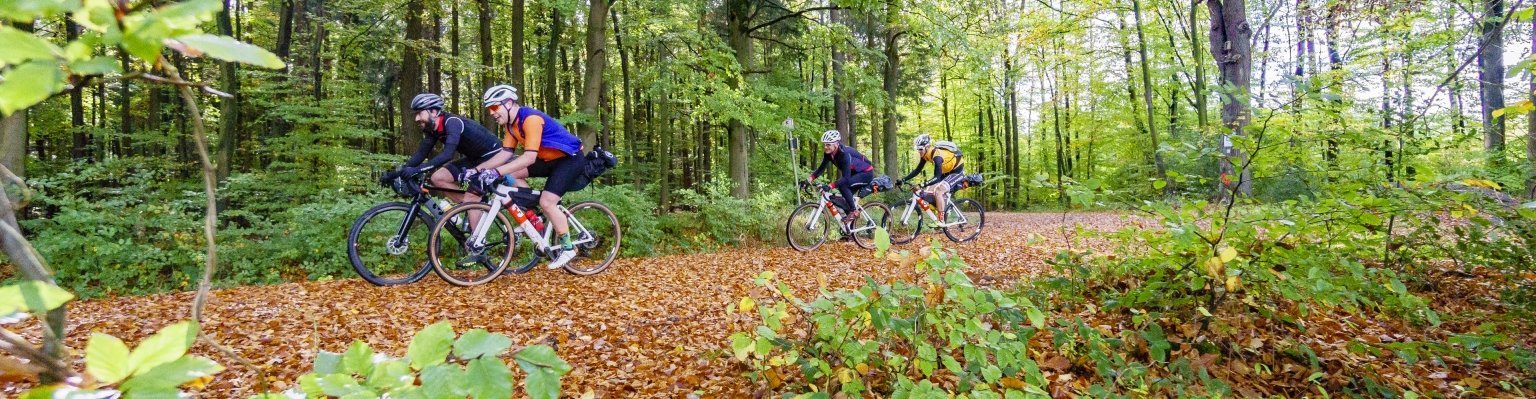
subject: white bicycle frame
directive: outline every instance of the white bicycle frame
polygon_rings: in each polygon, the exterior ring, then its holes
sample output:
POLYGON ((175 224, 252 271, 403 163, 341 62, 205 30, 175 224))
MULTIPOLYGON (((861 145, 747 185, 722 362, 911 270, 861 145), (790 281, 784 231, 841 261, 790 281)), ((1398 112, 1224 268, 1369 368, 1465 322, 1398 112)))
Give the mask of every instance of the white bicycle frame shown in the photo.
MULTIPOLYGON (((942 222, 933 211, 933 206, 923 208, 923 213, 935 221, 935 227, 941 228, 968 223, 963 212, 955 212, 959 219, 948 222, 942 222)), ((914 210, 919 208, 919 201, 922 201, 920 192, 914 192, 908 206, 904 211, 900 221, 901 224, 905 225, 909 222, 914 210)), ((950 209, 958 209, 951 194, 947 192, 943 194, 946 206, 945 213, 950 209)))
MULTIPOLYGON (((494 222, 495 217, 502 209, 502 204, 511 204, 510 211, 514 215, 522 213, 524 209, 511 201, 510 191, 515 187, 508 185, 501 185, 494 190, 494 194, 489 202, 490 208, 487 215, 482 216, 472 231, 469 240, 474 246, 481 247, 485 245, 485 236, 494 222)), ((514 228, 513 234, 521 234, 528 237, 542 253, 550 249, 553 236, 553 223, 545 223, 544 229, 542 233, 535 229, 531 221, 525 220, 514 228)), ((578 240, 573 241, 573 245, 578 245, 595 241, 595 239, 579 220, 574 217, 564 205, 558 205, 559 210, 566 216, 570 230, 580 232, 578 240)))
MULTIPOLYGON (((829 211, 829 207, 832 206, 831 200, 832 194, 829 190, 821 190, 820 201, 815 211, 812 212, 810 220, 807 225, 808 229, 814 231, 819 225, 820 218, 824 211, 829 211)), ((877 228, 876 223, 869 223, 864 227, 842 229, 849 234, 853 234, 877 228)), ((873 222, 867 214, 861 212, 860 216, 864 221, 873 222)), ((850 207, 857 205, 850 202, 850 207)), ((847 227, 840 224, 840 228, 847 227)))

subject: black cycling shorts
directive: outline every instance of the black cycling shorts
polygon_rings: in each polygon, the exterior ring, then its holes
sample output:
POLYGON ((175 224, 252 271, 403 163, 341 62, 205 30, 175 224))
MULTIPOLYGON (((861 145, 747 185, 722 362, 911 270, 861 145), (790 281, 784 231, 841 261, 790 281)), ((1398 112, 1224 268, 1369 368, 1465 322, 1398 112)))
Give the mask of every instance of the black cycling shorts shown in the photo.
POLYGON ((455 161, 450 162, 442 167, 448 170, 456 181, 462 174, 465 170, 474 168, 487 161, 499 153, 501 149, 497 149, 475 158, 461 158, 455 161))
POLYGON ((548 178, 545 184, 543 191, 562 196, 572 187, 585 171, 587 161, 583 157, 568 155, 557 159, 548 161, 539 159, 527 168, 529 177, 544 177, 548 178))

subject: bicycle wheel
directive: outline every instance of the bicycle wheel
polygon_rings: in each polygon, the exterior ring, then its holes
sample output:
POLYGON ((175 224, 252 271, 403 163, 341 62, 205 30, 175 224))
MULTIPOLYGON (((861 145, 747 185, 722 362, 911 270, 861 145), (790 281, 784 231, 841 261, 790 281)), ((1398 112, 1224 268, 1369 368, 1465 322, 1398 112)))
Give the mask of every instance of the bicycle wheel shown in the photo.
POLYGON ((830 214, 824 212, 818 213, 819 203, 808 203, 797 207, 788 218, 786 225, 786 237, 790 245, 795 249, 803 252, 813 250, 825 242, 832 226, 837 222, 831 219, 830 214))
POLYGON ((884 203, 872 202, 862 207, 861 214, 855 222, 852 234, 854 242, 859 246, 866 249, 875 249, 875 237, 879 228, 887 228, 890 221, 890 207, 884 203))
POLYGON ((919 208, 913 207, 910 210, 910 215, 907 215, 906 220, 902 220, 902 213, 891 213, 887 228, 891 236, 892 243, 897 245, 909 243, 915 239, 920 233, 923 228, 923 223, 925 218, 923 213, 919 208))
POLYGON ((947 211, 946 221, 953 222, 961 219, 957 219, 963 216, 962 222, 944 228, 944 233, 952 240, 956 242, 965 242, 970 241, 977 237, 984 226, 984 209, 977 200, 967 198, 952 201, 947 211))
POLYGON ((578 203, 567 209, 570 230, 578 255, 563 267, 569 273, 580 275, 591 275, 604 271, 616 257, 619 251, 622 239, 621 225, 614 214, 606 205, 596 202, 589 201, 578 203))
POLYGON ((500 275, 507 267, 512 259, 516 258, 517 242, 513 234, 513 225, 504 212, 489 215, 490 205, 477 202, 459 204, 447 211, 433 228, 428 246, 432 266, 439 276, 451 284, 459 286, 471 286, 485 283, 500 275), (481 245, 467 242, 472 226, 467 222, 472 212, 479 213, 480 217, 495 217, 481 245))
MULTIPOLYGON (((391 202, 376 206, 362 214, 352 225, 348 234, 348 256, 353 268, 365 281, 380 286, 387 286, 412 283, 421 279, 429 270, 426 244, 431 226, 420 213, 406 220, 413 205, 399 202, 391 202)), ((423 208, 417 212, 427 212, 423 208)))

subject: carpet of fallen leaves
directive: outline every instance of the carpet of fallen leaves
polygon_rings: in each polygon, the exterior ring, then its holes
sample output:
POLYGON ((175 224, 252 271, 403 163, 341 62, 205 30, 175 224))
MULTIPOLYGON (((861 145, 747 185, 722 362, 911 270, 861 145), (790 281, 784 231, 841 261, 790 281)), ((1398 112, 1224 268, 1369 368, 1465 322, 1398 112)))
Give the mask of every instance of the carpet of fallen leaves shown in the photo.
MULTIPOLYGON (((868 276, 879 278, 903 272, 850 243, 830 243, 808 254, 769 245, 732 249, 711 253, 622 259, 602 274, 584 277, 540 269, 521 275, 505 276, 483 286, 455 288, 431 276, 413 285, 378 288, 358 279, 233 288, 215 291, 208 305, 204 331, 262 369, 244 366, 200 342, 192 352, 212 358, 229 368, 200 392, 203 397, 245 397, 253 394, 263 373, 272 390, 287 389, 298 376, 309 371, 317 350, 340 352, 353 340, 369 341, 377 351, 401 356, 413 333, 432 322, 449 320, 458 331, 478 327, 505 334, 518 342, 551 341, 575 370, 562 381, 568 395, 588 397, 739 397, 752 395, 755 389, 741 374, 743 369, 722 350, 730 333, 751 328, 753 319, 728 315, 725 309, 755 288, 751 280, 762 271, 771 270, 805 297, 824 283, 830 288, 857 287, 868 276)), ((1145 223, 1108 213, 1044 214, 989 214, 985 232, 974 242, 957 245, 944 240, 972 265, 971 277, 984 285, 998 285, 1051 272, 1045 261, 1072 242, 1071 224, 1102 231, 1145 223)), ((104 332, 134 343, 173 321, 188 318, 192 293, 100 299, 70 304, 67 344, 78 351, 92 332, 104 332)), ((1367 333, 1389 341, 1400 327, 1342 317, 1305 338, 1337 347, 1367 333)), ((1083 383, 1070 376, 1077 362, 1053 356, 1044 366, 1053 376, 1053 393, 1069 392, 1083 383)), ((1292 369, 1276 370, 1269 382, 1246 376, 1238 364, 1206 364, 1210 367, 1233 370, 1219 375, 1263 384, 1300 383, 1308 376, 1291 376, 1292 369)), ((1249 323, 1257 345, 1295 331, 1249 323)), ((1122 317, 1088 312, 1064 317, 1083 316, 1105 329, 1119 329, 1122 317)), ((1438 377, 1446 382, 1476 376, 1476 367, 1438 377)), ((0 387, 0 396, 13 397, 23 386, 0 387)), ((933 234, 905 247, 912 248, 942 234, 933 234)), ((1435 378, 1405 374, 1404 379, 1435 378)), ((1473 380, 1498 381, 1490 375, 1473 380)), ((35 327, 24 333, 36 337, 35 327)), ((1448 306, 1473 306, 1441 302, 1448 306)))

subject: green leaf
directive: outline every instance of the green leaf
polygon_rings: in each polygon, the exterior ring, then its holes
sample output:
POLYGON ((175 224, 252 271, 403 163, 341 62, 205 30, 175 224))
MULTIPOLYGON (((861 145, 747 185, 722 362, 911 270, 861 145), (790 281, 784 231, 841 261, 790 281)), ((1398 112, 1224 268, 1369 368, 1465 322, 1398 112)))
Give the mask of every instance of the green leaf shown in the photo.
MULTIPOLYGON (((481 357, 470 362, 467 367, 467 376, 470 383, 469 388, 471 396, 478 399, 507 399, 511 397, 513 390, 512 375, 506 364, 502 363, 500 359, 493 357, 481 357)), ((558 381, 556 388, 558 394, 558 381)))
POLYGON ((371 374, 373 370, 372 358, 374 353, 367 343, 358 339, 352 343, 349 348, 341 357, 341 363, 344 373, 365 376, 371 374))
POLYGON ((143 373, 160 365, 169 363, 183 357, 194 341, 198 332, 198 328, 193 322, 180 322, 164 328, 155 334, 140 342, 130 355, 130 365, 136 374, 143 373))
POLYGON ((465 384, 466 373, 459 366, 447 364, 437 364, 426 368, 421 371, 422 389, 425 396, 429 398, 464 398, 468 393, 465 384))
POLYGON ((341 364, 341 355, 337 353, 325 351, 320 351, 317 355, 314 362, 314 373, 323 375, 339 372, 338 368, 341 364))
POLYGON ((157 61, 163 49, 164 41, 171 33, 169 27, 160 20, 157 15, 140 12, 124 18, 123 25, 125 29, 122 43, 122 47, 131 55, 142 61, 153 63, 157 61))
POLYGON ((743 333, 737 332, 730 337, 733 356, 739 361, 745 361, 752 351, 753 344, 753 340, 743 333))
POLYGON ((200 23, 210 21, 224 7, 220 0, 189 0, 178 2, 158 9, 154 12, 162 22, 169 28, 175 30, 181 30, 196 29, 200 23))
POLYGON ((132 374, 131 364, 129 360, 130 351, 124 342, 117 338, 106 334, 93 333, 87 343, 85 358, 86 362, 86 371, 100 383, 108 385, 115 384, 132 374))
POLYGON ((985 380, 989 383, 996 383, 1000 379, 1002 375, 1002 371, 998 366, 994 365, 988 365, 986 368, 982 369, 982 375, 985 380))
POLYGON ((61 54, 62 49, 37 36, 6 25, 0 24, 0 43, 6 43, 6 51, 0 51, 0 68, 23 63, 29 60, 38 59, 51 59, 61 54))
POLYGON ((116 25, 114 4, 109 0, 84 0, 80 9, 76 10, 71 17, 73 21, 84 28, 100 32, 104 32, 117 29, 116 25))
POLYGON ((73 74, 80 75, 101 75, 122 73, 118 61, 110 57, 98 56, 87 60, 77 61, 69 63, 68 67, 73 74))
POLYGON ((415 381, 415 376, 411 375, 410 369, 408 365, 402 361, 386 361, 374 365, 372 373, 368 377, 366 382, 368 386, 384 390, 388 390, 411 386, 415 381))
POLYGON ((525 383, 525 390, 530 397, 536 399, 554 399, 558 397, 560 386, 559 378, 570 371, 571 367, 556 355, 553 348, 543 345, 534 345, 521 350, 514 356, 519 366, 528 374, 525 383))
POLYGON ((70 0, 6 0, 0 2, 0 17, 17 22, 29 23, 40 17, 61 14, 70 10, 70 0))
POLYGON ((230 37, 204 34, 178 36, 176 40, 186 44, 189 48, 198 50, 211 57, 227 61, 238 62, 271 69, 279 69, 285 67, 283 61, 274 54, 262 48, 242 42, 230 37))
POLYGON ((131 393, 142 390, 153 392, 167 390, 175 391, 178 386, 195 379, 222 371, 224 368, 211 360, 199 357, 185 356, 138 373, 133 377, 124 382, 119 388, 125 392, 131 393))
POLYGON ((445 321, 429 325, 416 334, 409 345, 407 351, 407 355, 410 359, 413 368, 419 370, 431 365, 443 363, 450 351, 454 334, 451 325, 445 321))
POLYGON ((543 367, 547 367, 556 370, 561 375, 568 373, 571 369, 570 365, 556 355, 554 348, 544 345, 531 345, 520 350, 515 354, 515 359, 520 362, 528 362, 543 367))
POLYGON ((512 340, 504 335, 490 333, 486 330, 477 328, 466 332, 454 343, 453 353, 455 357, 462 359, 473 359, 485 356, 499 356, 512 345, 512 340))
POLYGON ((1163 189, 1167 186, 1167 182, 1164 180, 1159 179, 1154 181, 1153 184, 1154 189, 1158 190, 1162 190, 1163 189))
MULTIPOLYGON (((35 313, 40 313, 55 309, 74 298, 73 294, 52 284, 36 281, 27 281, 16 284, 0 287, 0 315, 8 315, 20 311, 35 313)), ((4 92, 2 88, 9 87, 12 82, 8 81, 0 85, 0 92, 4 92)), ((4 98, 0 96, 0 109, 4 104, 4 98)), ((34 64, 30 63, 17 70, 34 64)), ((12 74, 8 74, 7 79, 11 78, 12 74)))
POLYGON ((360 393, 371 393, 371 391, 359 384, 351 375, 339 374, 330 374, 319 378, 317 382, 318 386, 322 389, 325 395, 339 397, 360 393))
POLYGON ((883 227, 876 227, 874 235, 876 250, 875 255, 877 258, 881 258, 885 257, 885 254, 891 245, 891 238, 889 232, 883 227))

